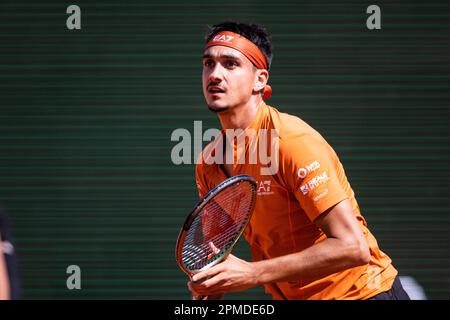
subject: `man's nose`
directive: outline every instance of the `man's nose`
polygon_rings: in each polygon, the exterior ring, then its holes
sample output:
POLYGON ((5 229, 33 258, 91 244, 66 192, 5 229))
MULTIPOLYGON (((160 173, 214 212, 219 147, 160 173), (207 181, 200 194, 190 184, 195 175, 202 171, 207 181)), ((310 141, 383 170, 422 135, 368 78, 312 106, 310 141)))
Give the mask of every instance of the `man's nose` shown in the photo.
POLYGON ((220 63, 216 63, 211 71, 209 76, 209 80, 215 82, 220 82, 223 78, 223 68, 220 63))

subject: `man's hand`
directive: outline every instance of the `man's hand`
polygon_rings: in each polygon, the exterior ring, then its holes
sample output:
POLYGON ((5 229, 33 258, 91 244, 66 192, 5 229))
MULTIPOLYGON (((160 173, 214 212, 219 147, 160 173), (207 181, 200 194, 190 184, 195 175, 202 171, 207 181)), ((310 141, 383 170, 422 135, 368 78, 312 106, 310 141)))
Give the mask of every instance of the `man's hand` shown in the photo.
POLYGON ((238 258, 235 256, 230 254, 223 262, 209 269, 192 276, 192 281, 188 283, 189 290, 191 290, 194 295, 212 295, 229 292, 236 292, 245 290, 260 284, 258 278, 258 272, 255 263, 251 263, 238 258))

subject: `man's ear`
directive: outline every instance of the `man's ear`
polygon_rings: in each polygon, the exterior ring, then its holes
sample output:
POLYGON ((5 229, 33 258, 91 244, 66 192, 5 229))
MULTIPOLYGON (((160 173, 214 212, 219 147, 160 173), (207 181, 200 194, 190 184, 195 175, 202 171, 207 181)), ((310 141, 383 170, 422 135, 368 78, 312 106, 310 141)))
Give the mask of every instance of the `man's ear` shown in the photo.
POLYGON ((254 91, 257 92, 263 90, 267 83, 269 78, 269 74, 267 70, 265 69, 257 69, 255 73, 255 78, 254 91))

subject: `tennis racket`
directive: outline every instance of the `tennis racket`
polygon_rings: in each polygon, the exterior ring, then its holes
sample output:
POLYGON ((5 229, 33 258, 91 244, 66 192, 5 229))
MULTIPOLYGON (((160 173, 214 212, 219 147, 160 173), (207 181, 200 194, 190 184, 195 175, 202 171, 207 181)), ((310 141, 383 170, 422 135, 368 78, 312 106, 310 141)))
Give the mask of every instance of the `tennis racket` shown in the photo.
MULTIPOLYGON (((208 269, 226 259, 239 239, 247 225, 254 210, 256 199, 256 182, 248 175, 238 175, 227 179, 209 191, 195 206, 186 219, 178 237, 176 248, 176 259, 179 266, 191 279, 194 274, 208 269)), ((205 297, 192 297, 196 300, 203 299, 205 297)))

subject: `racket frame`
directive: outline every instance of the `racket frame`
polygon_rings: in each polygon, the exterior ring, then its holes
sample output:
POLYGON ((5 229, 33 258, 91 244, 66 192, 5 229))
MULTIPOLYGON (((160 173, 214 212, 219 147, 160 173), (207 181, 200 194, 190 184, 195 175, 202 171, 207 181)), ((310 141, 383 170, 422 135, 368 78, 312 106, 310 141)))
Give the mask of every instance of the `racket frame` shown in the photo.
POLYGON ((229 178, 220 183, 205 194, 205 196, 195 205, 193 209, 187 217, 179 234, 176 246, 176 260, 179 266, 190 278, 195 274, 210 268, 224 260, 233 249, 244 231, 250 220, 255 207, 256 199, 256 183, 251 176, 244 174, 240 174, 229 178), (186 268, 182 260, 182 253, 184 241, 187 234, 187 231, 190 227, 195 219, 204 207, 208 204, 210 200, 230 186, 243 181, 251 182, 252 190, 253 195, 248 217, 244 226, 234 240, 228 247, 219 249, 223 252, 220 252, 215 255, 214 260, 197 270, 190 270, 186 268))

